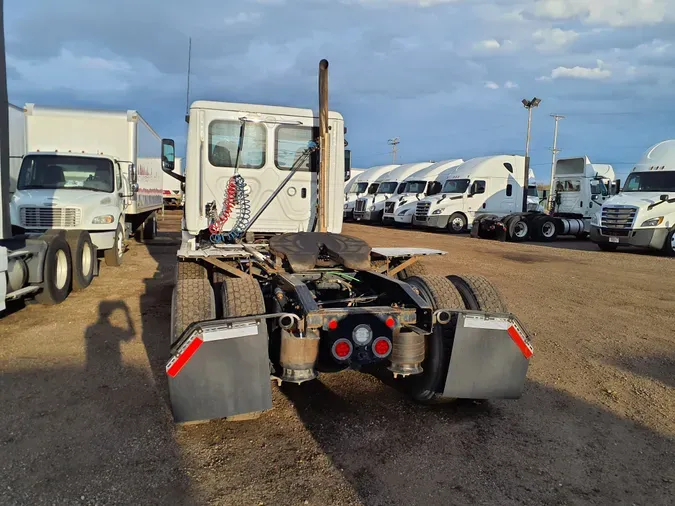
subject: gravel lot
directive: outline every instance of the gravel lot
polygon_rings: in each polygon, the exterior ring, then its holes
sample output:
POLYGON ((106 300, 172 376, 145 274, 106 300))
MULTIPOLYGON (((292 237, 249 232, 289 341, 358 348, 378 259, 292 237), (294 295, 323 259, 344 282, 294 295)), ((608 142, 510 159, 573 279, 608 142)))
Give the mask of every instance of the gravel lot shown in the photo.
POLYGON ((552 246, 506 244, 431 233, 346 225, 345 232, 365 239, 373 246, 412 245, 446 250, 448 255, 427 261, 437 274, 483 274, 492 280, 533 336, 535 351, 524 396, 521 400, 472 403, 433 408, 418 406, 370 376, 348 373, 328 376, 299 388, 274 388, 275 409, 254 421, 175 427, 171 420, 163 369, 167 356, 171 293, 178 236, 179 215, 168 213, 160 223, 161 237, 147 245, 131 244, 121 268, 103 268, 91 287, 56 307, 30 306, 15 309, 0 322, 0 505, 74 504, 373 505, 526 504, 675 504, 675 278, 672 274, 675 260, 639 253, 602 253, 585 244, 565 242, 552 246))

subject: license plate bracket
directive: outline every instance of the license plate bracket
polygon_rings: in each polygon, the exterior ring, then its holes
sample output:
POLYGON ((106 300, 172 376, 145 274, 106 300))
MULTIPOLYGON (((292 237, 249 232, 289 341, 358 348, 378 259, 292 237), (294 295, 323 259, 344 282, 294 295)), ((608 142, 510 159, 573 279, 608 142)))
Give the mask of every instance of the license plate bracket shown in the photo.
POLYGON ((609 237, 609 242, 612 243, 619 243, 619 238, 617 237, 609 237))

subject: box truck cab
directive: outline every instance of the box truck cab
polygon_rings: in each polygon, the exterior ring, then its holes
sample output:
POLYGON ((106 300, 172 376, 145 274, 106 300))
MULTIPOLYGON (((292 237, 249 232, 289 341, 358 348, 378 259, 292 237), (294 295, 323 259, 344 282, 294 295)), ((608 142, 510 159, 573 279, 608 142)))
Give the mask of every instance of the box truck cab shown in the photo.
POLYGON ((435 163, 415 173, 404 180, 405 185, 402 193, 393 196, 385 201, 382 222, 386 224, 398 223, 403 224, 410 224, 412 220, 412 212, 409 211, 410 207, 406 207, 406 212, 401 215, 400 220, 396 220, 399 210, 403 206, 414 203, 425 197, 439 193, 449 171, 463 163, 463 159, 455 159, 453 160, 447 160, 435 163))
POLYGON ((628 176, 621 193, 606 200, 598 213, 592 217, 590 239, 605 251, 614 251, 620 246, 636 246, 662 250, 666 255, 675 256, 675 140, 666 140, 655 145, 647 150, 628 176))
POLYGON ((440 194, 423 199, 417 203, 412 225, 427 227, 445 229, 452 233, 465 232, 473 221, 477 213, 500 213, 507 214, 521 208, 523 200, 523 183, 525 168, 525 160, 524 156, 506 155, 499 155, 472 159, 459 166, 444 183, 440 194))
POLYGON ((383 175, 400 166, 401 165, 383 165, 369 168, 351 180, 347 185, 345 189, 345 201, 343 213, 343 217, 346 222, 354 219, 354 208, 357 200, 364 195, 374 195, 377 191, 379 184, 378 179, 383 175))
POLYGON ((434 162, 424 162, 422 163, 414 163, 402 165, 379 177, 377 181, 379 186, 375 194, 370 194, 364 197, 360 197, 356 202, 354 212, 354 219, 358 221, 364 221, 378 223, 382 221, 385 202, 391 197, 395 195, 401 195, 405 189, 405 185, 404 181, 413 174, 432 165, 434 162))
POLYGON ((154 212, 162 207, 161 139, 136 111, 116 112, 39 107, 28 103, 25 107, 27 152, 21 164, 15 191, 10 202, 11 225, 21 233, 40 234, 50 230, 87 230, 94 246, 104 252, 106 263, 113 266, 121 265, 125 239, 143 226, 142 232, 147 239, 155 236, 156 224, 154 212))

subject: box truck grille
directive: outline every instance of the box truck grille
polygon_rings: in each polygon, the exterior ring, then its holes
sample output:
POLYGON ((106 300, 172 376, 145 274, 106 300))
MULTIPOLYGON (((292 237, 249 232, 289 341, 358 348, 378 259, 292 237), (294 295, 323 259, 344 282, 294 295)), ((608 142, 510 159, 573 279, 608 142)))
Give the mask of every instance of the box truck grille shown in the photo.
POLYGON ((364 200, 357 200, 355 206, 355 211, 358 212, 365 212, 366 205, 366 201, 364 200))
POLYGON ((395 202, 386 202, 385 205, 385 213, 389 214, 393 214, 395 210, 395 202))
POLYGON ((79 226, 81 221, 81 209, 77 208, 62 208, 40 207, 20 207, 20 217, 22 226, 29 228, 46 228, 75 227, 79 226))
POLYGON ((430 206, 430 202, 418 202, 416 208, 416 218, 421 219, 426 219, 427 217, 430 206))
POLYGON ((633 207, 603 207, 601 217, 603 228, 624 229, 631 229, 633 225, 637 212, 637 208, 633 207))

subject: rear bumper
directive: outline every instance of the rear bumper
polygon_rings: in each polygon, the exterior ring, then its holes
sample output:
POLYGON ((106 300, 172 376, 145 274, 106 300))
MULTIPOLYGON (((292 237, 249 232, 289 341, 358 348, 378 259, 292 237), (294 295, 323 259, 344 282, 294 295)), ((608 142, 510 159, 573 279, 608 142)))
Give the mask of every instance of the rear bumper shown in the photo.
POLYGON ((610 238, 618 238, 618 245, 626 245, 656 249, 661 249, 665 243, 669 230, 664 228, 642 229, 635 229, 618 231, 595 226, 591 226, 590 233, 590 239, 595 243, 610 243, 610 238), (616 235, 619 233, 624 235, 616 235))

